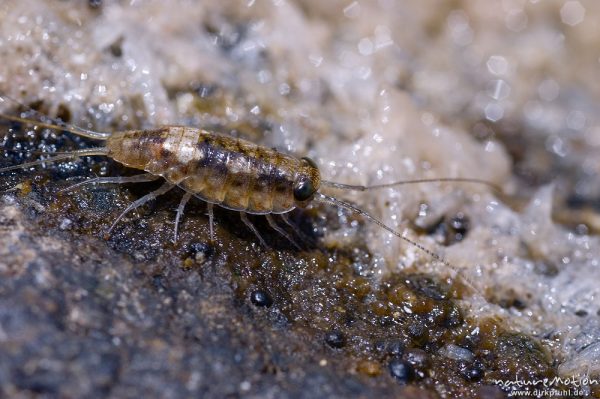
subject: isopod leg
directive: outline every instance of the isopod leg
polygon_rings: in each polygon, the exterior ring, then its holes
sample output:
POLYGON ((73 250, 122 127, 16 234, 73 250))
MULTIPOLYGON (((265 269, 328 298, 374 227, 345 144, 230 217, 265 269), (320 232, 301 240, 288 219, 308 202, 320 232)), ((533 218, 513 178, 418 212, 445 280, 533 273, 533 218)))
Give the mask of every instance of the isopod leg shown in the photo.
POLYGON ((302 249, 286 231, 276 224, 276 222, 273 218, 271 214, 266 214, 266 218, 270 226, 276 231, 283 236, 290 242, 299 250, 301 250, 302 249))
POLYGON ((117 218, 113 223, 107 232, 109 236, 111 232, 116 225, 127 213, 165 193, 172 189, 174 185, 170 183, 165 183, 157 189, 149 193, 130 204, 117 218))
POLYGON ((301 232, 298 226, 296 225, 291 221, 286 213, 279 214, 283 220, 296 234, 305 244, 311 245, 311 246, 315 244, 314 241, 301 232))
POLYGON ((80 186, 87 184, 119 184, 132 183, 147 182, 156 180, 161 177, 148 173, 142 174, 133 176, 105 177, 98 177, 86 180, 72 185, 59 191, 62 192, 67 191, 80 186))
POLYGON ((190 199, 192 197, 192 193, 188 192, 186 192, 182 198, 177 209, 177 211, 175 221, 174 232, 174 236, 173 243, 177 242, 178 236, 178 228, 180 219, 183 214, 184 209, 187 203, 190 199))
POLYGON ((212 242, 214 242, 214 221, 213 204, 211 203, 207 203, 207 210, 209 218, 209 222, 210 240, 212 242))
POLYGON ((270 248, 269 247, 264 240, 256 228, 250 221, 247 217, 246 213, 240 211, 240 215, 241 219, 248 228, 256 235, 260 242, 263 247, 268 248, 270 248))

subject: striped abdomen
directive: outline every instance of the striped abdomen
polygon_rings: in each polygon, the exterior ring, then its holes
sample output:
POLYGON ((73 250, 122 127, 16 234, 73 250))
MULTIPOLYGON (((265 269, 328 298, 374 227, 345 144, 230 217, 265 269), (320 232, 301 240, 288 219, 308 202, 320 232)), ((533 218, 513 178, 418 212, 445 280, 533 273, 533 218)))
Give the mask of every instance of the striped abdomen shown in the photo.
POLYGON ((308 173, 318 181, 318 169, 307 165, 301 160, 265 147, 261 147, 247 141, 222 135, 216 135, 200 129, 185 127, 166 127, 156 130, 121 132, 113 134, 107 141, 109 156, 122 164, 164 177, 168 181, 196 194, 204 200, 230 209, 259 214, 288 212, 297 205, 294 199, 294 184, 299 175, 308 173))

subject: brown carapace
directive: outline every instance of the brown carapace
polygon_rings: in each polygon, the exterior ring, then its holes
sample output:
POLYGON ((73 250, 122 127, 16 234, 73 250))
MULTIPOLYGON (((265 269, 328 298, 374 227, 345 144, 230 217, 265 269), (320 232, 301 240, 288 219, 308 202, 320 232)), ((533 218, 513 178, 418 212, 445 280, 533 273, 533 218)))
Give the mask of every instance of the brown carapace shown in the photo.
MULTIPOLYGON (((280 215, 286 224, 302 237, 287 217, 287 213, 298 207, 304 207, 312 201, 332 204, 363 216, 399 238, 418 248, 457 272, 457 269, 436 253, 396 231, 368 213, 351 204, 320 192, 321 185, 335 189, 365 191, 418 183, 447 181, 485 184, 497 189, 493 184, 479 179, 463 178, 445 178, 412 180, 369 186, 356 186, 322 180, 317 165, 309 158, 298 158, 242 139, 214 133, 198 128, 178 126, 168 126, 150 130, 137 130, 106 133, 87 130, 49 118, 30 109, 41 117, 41 121, 10 115, 0 114, 1 119, 58 130, 101 141, 102 145, 98 147, 55 154, 50 158, 11 166, 0 169, 0 173, 63 160, 86 156, 106 156, 129 167, 145 171, 147 173, 125 177, 100 177, 87 180, 71 186, 67 189, 90 183, 136 183, 164 179, 163 185, 130 204, 114 221, 109 229, 108 234, 125 214, 176 187, 180 188, 184 193, 176 213, 174 235, 176 242, 179 222, 187 203, 193 196, 207 203, 211 240, 213 240, 213 206, 217 205, 240 213, 241 219, 258 238, 262 245, 267 246, 256 227, 251 223, 246 214, 265 215, 270 226, 290 241, 297 249, 301 248, 287 231, 277 224, 274 215, 280 215)), ((0 100, 10 99, 4 96, 0 100)))

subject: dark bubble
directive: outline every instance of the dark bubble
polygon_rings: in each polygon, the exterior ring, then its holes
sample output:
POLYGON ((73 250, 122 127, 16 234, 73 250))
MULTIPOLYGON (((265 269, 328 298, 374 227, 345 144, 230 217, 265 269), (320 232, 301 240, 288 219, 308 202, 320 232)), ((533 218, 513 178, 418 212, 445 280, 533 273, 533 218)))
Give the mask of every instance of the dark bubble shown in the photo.
POLYGON ((335 348, 342 348, 345 344, 346 342, 343 333, 337 330, 332 330, 328 332, 327 332, 325 336, 325 341, 330 347, 335 348))
POLYGON ((401 383, 405 384, 411 381, 414 377, 414 372, 413 368, 411 364, 398 358, 396 358, 391 360, 388 366, 391 376, 401 383))
POLYGON ((470 220, 467 215, 462 212, 458 212, 452 217, 445 216, 441 218, 429 225, 421 228, 417 227, 418 229, 422 229, 425 233, 434 237, 441 245, 449 246, 461 241, 464 240, 467 235, 470 228, 470 220))
POLYGON ((470 227, 470 222, 468 217, 464 213, 460 212, 450 219, 449 225, 451 229, 450 237, 447 237, 447 241, 452 242, 457 242, 462 241, 465 237, 470 227))
POLYGON ((242 41, 245 37, 247 33, 247 28, 246 24, 234 23, 224 20, 218 21, 206 21, 204 24, 204 28, 213 38, 213 43, 226 53, 232 52, 242 41))
POLYGON ((482 379, 485 373, 484 366, 480 361, 477 360, 472 363, 464 363, 460 365, 459 371, 462 377, 469 381, 478 381, 482 379))
POLYGON ((261 290, 254 290, 250 295, 250 299, 252 303, 256 306, 261 307, 269 307, 271 306, 273 302, 271 297, 270 296, 267 291, 261 290))
POLYGON ((195 242, 190 245, 190 257, 197 261, 198 263, 202 263, 208 259, 212 255, 214 251, 212 246, 205 242, 195 242))
POLYGON ((387 343, 384 341, 378 341, 374 343, 373 347, 373 351, 377 353, 385 353, 387 348, 387 343))
POLYGON ((407 349, 404 356, 407 362, 413 367, 414 373, 414 377, 420 379, 425 377, 426 373, 430 366, 430 361, 429 356, 426 351, 416 348, 410 348, 412 349, 407 349))
POLYGON ((449 305, 446 311, 444 319, 444 325, 447 327, 456 327, 461 325, 464 321, 461 313, 458 307, 454 305, 449 305))
POLYGON ((387 350, 390 355, 398 356, 398 357, 402 355, 404 353, 405 347, 403 343, 400 341, 396 340, 391 342, 390 342, 388 346, 388 350, 387 350))
POLYGON ((446 298, 447 294, 443 288, 436 282, 428 276, 418 275, 412 275, 407 281, 410 286, 417 291, 422 294, 432 299, 437 300, 441 300, 446 298))
POLYGON ((373 351, 385 355, 390 355, 394 357, 400 357, 404 354, 405 347, 404 343, 400 340, 383 340, 375 342, 373 346, 373 351))
POLYGON ((409 335, 415 338, 418 338, 423 337, 426 331, 425 327, 422 323, 418 322, 413 322, 415 323, 412 323, 408 326, 407 331, 409 335))
POLYGON ((164 275, 160 274, 155 274, 157 275, 152 276, 152 284, 156 290, 161 291, 166 291, 167 289, 166 285, 165 284, 165 279, 164 275))
POLYGON ((109 50, 112 55, 116 58, 120 58, 123 54, 123 50, 122 46, 123 42, 123 38, 121 36, 119 39, 114 42, 109 46, 109 50))

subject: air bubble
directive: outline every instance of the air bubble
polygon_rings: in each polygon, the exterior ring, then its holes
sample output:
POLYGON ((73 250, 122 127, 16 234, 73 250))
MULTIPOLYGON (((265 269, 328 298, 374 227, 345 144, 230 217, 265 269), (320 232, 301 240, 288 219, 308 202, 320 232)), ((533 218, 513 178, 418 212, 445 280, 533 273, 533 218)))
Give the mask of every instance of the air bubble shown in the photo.
POLYGON ((490 82, 491 86, 488 93, 492 99, 499 100, 503 100, 507 98, 510 94, 511 89, 509 85, 503 80, 499 79, 500 80, 494 80, 490 82))
POLYGON ((508 63, 505 57, 497 55, 492 55, 494 56, 490 56, 486 64, 489 72, 495 75, 505 75, 508 70, 508 63))
POLYGON ((365 56, 370 55, 372 54, 373 50, 373 42, 368 38, 364 38, 359 41, 359 42, 357 47, 360 54, 365 56))
POLYGON ((454 11, 448 16, 447 23, 450 29, 451 36, 453 40, 457 45, 464 46, 471 44, 474 34, 472 28, 470 27, 468 18, 466 14, 462 11, 454 11))
POLYGON ((485 108, 485 115, 486 119, 492 122, 496 122, 503 118, 504 114, 504 109, 501 105, 494 103, 489 103, 485 108))
POLYGON ((586 117, 584 113, 576 110, 577 111, 572 111, 567 115, 566 122, 567 127, 571 129, 580 131, 581 130, 585 127, 586 121, 586 117))
POLYGON ((556 99, 560 92, 560 87, 556 81, 552 79, 547 79, 542 81, 538 87, 537 91, 540 98, 545 101, 550 102, 556 99))
POLYGON ((354 1, 343 9, 344 16, 348 18, 353 19, 358 17, 360 13, 360 6, 357 1, 354 1))
POLYGON ((582 22, 585 16, 585 9, 579 1, 567 1, 560 10, 560 14, 562 22, 567 25, 574 26, 582 22))
POLYGON ((505 24, 508 29, 514 32, 520 32, 527 28, 528 22, 528 18, 526 13, 521 10, 512 10, 508 12, 508 13, 505 19, 505 24))

